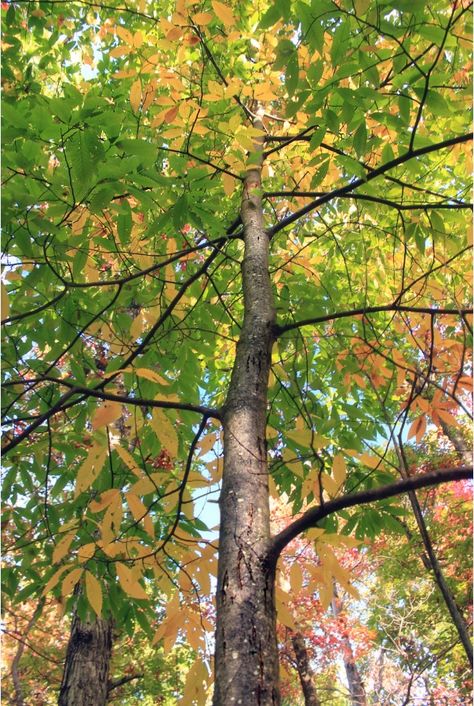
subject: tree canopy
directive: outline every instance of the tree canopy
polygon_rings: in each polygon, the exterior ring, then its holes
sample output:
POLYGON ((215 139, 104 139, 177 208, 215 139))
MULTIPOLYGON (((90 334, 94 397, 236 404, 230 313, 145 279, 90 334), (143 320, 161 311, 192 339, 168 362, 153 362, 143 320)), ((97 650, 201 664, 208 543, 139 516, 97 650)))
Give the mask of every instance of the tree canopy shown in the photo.
MULTIPOLYGON (((270 566, 294 538, 311 542, 319 569, 301 583, 297 568, 286 591, 307 589, 326 609, 332 601, 334 582, 351 594, 351 568, 331 548, 332 544, 378 539, 400 531, 400 518, 413 511, 409 532, 422 534, 428 576, 454 600, 449 612, 466 651, 466 607, 443 574, 435 553, 452 551, 441 544, 446 515, 436 531, 414 491, 470 475, 466 421, 471 418, 472 365, 470 152, 471 6, 467 1, 262 0, 257 3, 210 0, 17 1, 3 3, 3 265, 2 284, 5 559, 4 590, 11 604, 58 598, 68 616, 112 618, 123 632, 138 626, 157 648, 185 639, 194 656, 181 703, 204 703, 211 684, 214 612, 209 596, 217 592, 217 654, 225 642, 218 629, 226 621, 225 586, 240 556, 246 555, 240 537, 270 566), (288 522, 269 535, 268 496, 287 509, 288 522), (221 500, 220 574, 217 588, 217 504, 221 500), (398 495, 409 491, 410 505, 398 495)), ((279 623, 290 628, 285 592, 275 592, 279 623)), ((270 698, 264 676, 261 705, 280 704, 277 683, 270 698)), ((272 597, 266 610, 270 632, 275 610, 272 597)), ((250 558, 240 588, 251 584, 250 558)), ((223 691, 229 676, 216 670, 223 691)))

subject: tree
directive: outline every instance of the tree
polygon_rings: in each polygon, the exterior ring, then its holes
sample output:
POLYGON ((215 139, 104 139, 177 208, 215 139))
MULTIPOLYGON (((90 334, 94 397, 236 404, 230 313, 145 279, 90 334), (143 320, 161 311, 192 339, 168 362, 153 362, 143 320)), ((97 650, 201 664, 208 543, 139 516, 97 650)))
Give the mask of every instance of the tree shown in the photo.
MULTIPOLYGON (((220 527, 216 609, 214 704, 280 704, 274 584, 279 554, 295 537, 315 526, 330 532, 376 533, 397 517, 399 494, 470 476, 467 464, 412 474, 394 463, 388 451, 395 437, 402 448, 413 435, 419 443, 428 424, 455 426, 469 412, 471 315, 465 278, 469 260, 468 151, 469 3, 398 3, 324 0, 249 4, 220 2, 104 3, 30 0, 3 4, 4 32, 4 330, 5 501, 17 530, 6 577, 8 594, 60 593, 80 619, 154 622, 147 589, 151 581, 169 597, 166 619, 154 639, 174 640, 184 614, 189 618, 188 639, 198 655, 185 688, 184 704, 204 698, 209 679, 199 594, 208 594, 215 549, 194 507, 197 495, 219 485, 220 527), (270 534, 269 479, 288 500, 296 519, 276 535, 270 534), (179 568, 179 593, 170 577, 179 568)), ((333 580, 330 562, 326 562, 328 586, 333 580)))

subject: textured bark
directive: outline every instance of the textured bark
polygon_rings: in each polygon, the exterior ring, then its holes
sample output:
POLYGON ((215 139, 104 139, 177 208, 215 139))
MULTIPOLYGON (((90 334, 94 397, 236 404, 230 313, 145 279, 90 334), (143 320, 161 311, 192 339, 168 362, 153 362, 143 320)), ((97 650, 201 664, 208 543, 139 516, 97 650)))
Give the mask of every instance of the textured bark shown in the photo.
POLYGON ((303 636, 299 633, 295 633, 292 637, 292 643, 296 660, 296 665, 302 688, 305 706, 320 706, 320 702, 317 696, 316 688, 314 682, 314 675, 308 655, 303 636))
MULTIPOLYGON (((348 637, 343 637, 344 651, 343 658, 352 706, 366 706, 367 702, 366 697, 365 690, 354 656, 351 643, 348 637)), ((339 599, 337 593, 335 585, 333 591, 333 596, 331 604, 333 613, 336 618, 340 615, 341 611, 339 599)))
POLYGON ((72 623, 61 687, 57 706, 105 706, 107 701, 109 669, 112 645, 112 622, 99 619, 89 622, 80 620, 76 614, 72 623))
MULTIPOLYGON (((275 319, 268 264, 269 239, 264 229, 260 190, 260 165, 247 172, 242 199, 241 216, 244 229, 245 252, 242 268, 244 303, 244 318, 226 403, 223 412, 224 444, 224 468, 220 505, 221 515, 217 596, 217 614, 214 706, 277 706, 280 702, 278 686, 278 655, 276 637, 273 570, 266 567, 265 559, 270 537, 267 454, 265 441, 267 392, 275 319)), ((261 153, 262 144, 256 148, 261 153)))

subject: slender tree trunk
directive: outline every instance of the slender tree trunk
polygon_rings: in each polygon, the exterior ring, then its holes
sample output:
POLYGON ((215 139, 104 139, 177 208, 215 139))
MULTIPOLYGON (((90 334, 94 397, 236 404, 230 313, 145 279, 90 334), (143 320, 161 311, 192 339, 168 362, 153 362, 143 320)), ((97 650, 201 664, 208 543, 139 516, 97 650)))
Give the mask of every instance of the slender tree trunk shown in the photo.
MULTIPOLYGON (((366 698, 365 689, 355 660, 354 655, 350 641, 347 637, 343 637, 344 651, 343 659, 345 668, 352 706, 366 706, 367 702, 366 698)), ((333 591, 333 596, 331 604, 333 613, 336 618, 341 614, 339 600, 335 585, 333 591)))
MULTIPOLYGON (((424 548, 435 580, 441 593, 458 633, 461 642, 463 646, 471 667, 473 666, 473 649, 468 626, 458 606, 446 580, 433 546, 431 540, 416 493, 414 490, 407 492, 413 512, 423 543, 424 548)), ((402 445, 400 442, 396 447, 400 462, 401 475, 406 478, 408 475, 408 467, 402 445)))
POLYGON ((60 692, 57 706, 106 706, 108 691, 108 681, 112 642, 112 622, 108 620, 97 619, 92 621, 81 621, 75 613, 73 619, 60 692))
MULTIPOLYGON (((11 703, 15 706, 25 706, 25 702, 24 698, 19 666, 23 655, 26 643, 22 640, 18 645, 16 653, 12 661, 11 672, 14 689, 14 697, 11 703)), ((34 625, 41 614, 46 599, 41 598, 32 616, 27 625, 22 637, 25 640, 34 625)))
MULTIPOLYGON (((266 566, 264 561, 270 538, 268 477, 266 442, 266 413, 268 380, 274 334, 275 318, 268 263, 269 240, 264 228, 260 189, 260 164, 247 171, 242 199, 241 216, 244 229, 245 252, 242 268, 244 303, 244 318, 223 417, 224 437, 224 467, 220 506, 221 513, 217 599, 217 614, 214 706, 278 706, 280 702, 278 683, 278 657, 274 597, 274 572, 266 566)), ((255 146, 261 155, 262 141, 255 146)))
POLYGON ((302 688, 305 706, 320 706, 320 702, 317 696, 316 688, 314 682, 314 674, 310 662, 304 639, 301 633, 296 633, 291 637, 296 660, 296 665, 302 688))

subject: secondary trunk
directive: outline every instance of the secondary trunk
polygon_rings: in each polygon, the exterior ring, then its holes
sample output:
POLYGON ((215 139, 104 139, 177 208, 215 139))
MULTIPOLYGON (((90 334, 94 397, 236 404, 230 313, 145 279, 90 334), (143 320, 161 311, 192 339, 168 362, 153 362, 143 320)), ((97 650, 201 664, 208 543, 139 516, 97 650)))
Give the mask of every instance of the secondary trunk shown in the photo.
POLYGON ((107 701, 109 669, 112 645, 112 623, 108 620, 81 621, 76 614, 73 619, 60 692, 57 706, 105 706, 107 701))
MULTIPOLYGON (((354 656, 351 643, 347 636, 343 638, 344 652, 343 658, 352 706, 366 706, 366 696, 364 687, 354 656)), ((334 585, 333 592, 333 596, 331 604, 333 613, 336 618, 340 615, 341 611, 339 599, 334 585)))
POLYGON ((305 706, 320 706, 320 702, 318 698, 314 682, 314 674, 311 666, 303 636, 299 633, 295 633, 291 638, 296 660, 296 665, 302 688, 305 706))
POLYGON ((274 333, 274 311, 268 265, 269 240, 264 228, 260 189, 260 165, 248 170, 244 186, 241 215, 244 231, 245 251, 242 269, 244 304, 244 318, 223 417, 224 437, 224 467, 220 506, 221 515, 217 596, 217 614, 214 706, 277 706, 280 702, 278 687, 278 653, 276 640, 273 572, 265 566, 264 559, 270 536, 267 457, 265 433, 268 379, 274 333))

